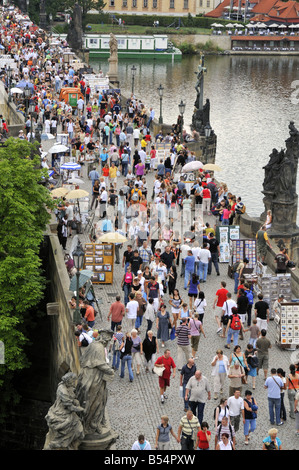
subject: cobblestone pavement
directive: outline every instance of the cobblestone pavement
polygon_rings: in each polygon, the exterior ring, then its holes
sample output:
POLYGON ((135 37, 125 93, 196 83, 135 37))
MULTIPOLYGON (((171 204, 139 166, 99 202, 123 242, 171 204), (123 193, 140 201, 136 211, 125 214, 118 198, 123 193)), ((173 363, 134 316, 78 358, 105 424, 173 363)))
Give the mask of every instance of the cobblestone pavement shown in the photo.
MULTIPOLYGON (((140 433, 144 433, 146 438, 154 448, 156 429, 162 415, 168 415, 171 424, 176 434, 180 419, 185 414, 183 400, 179 396, 179 371, 177 370, 176 377, 171 379, 171 384, 168 390, 168 398, 162 406, 160 402, 158 379, 156 375, 147 373, 143 367, 139 376, 134 375, 134 381, 130 384, 127 369, 122 380, 116 371, 113 381, 108 385, 109 395, 107 406, 111 427, 120 434, 115 444, 115 450, 129 450, 140 433)), ((209 424, 212 435, 211 448, 214 448, 214 427, 213 412, 219 401, 213 399, 213 384, 211 376, 211 362, 217 349, 224 347, 225 340, 216 333, 217 327, 212 306, 215 294, 220 285, 220 280, 225 280, 229 291, 233 292, 233 281, 227 276, 227 264, 220 264, 220 276, 216 276, 214 268, 206 283, 201 285, 206 297, 208 307, 204 317, 203 325, 207 338, 201 337, 196 365, 209 380, 212 388, 211 400, 206 403, 204 414, 204 418, 209 424)), ((252 435, 248 446, 244 445, 243 427, 242 423, 236 437, 237 450, 260 450, 262 446, 262 440, 268 435, 268 431, 271 427, 269 419, 267 396, 267 392, 264 388, 264 380, 262 371, 256 381, 256 388, 253 395, 256 399, 259 406, 256 431, 252 435)), ((112 285, 101 285, 95 286, 96 295, 102 302, 101 308, 103 321, 98 315, 95 328, 110 327, 107 317, 110 305, 114 300, 116 294, 120 294, 123 300, 123 293, 120 287, 123 271, 121 265, 115 264, 114 269, 114 281, 112 285)), ((275 326, 273 321, 269 323, 268 336, 273 346, 270 351, 269 370, 273 367, 282 367, 287 373, 291 362, 291 352, 282 349, 275 344, 275 326)), ((287 412, 287 420, 283 426, 278 427, 278 436, 282 442, 283 449, 299 449, 299 438, 295 434, 295 421, 289 418, 289 405, 286 391, 284 400, 287 412)), ((188 301, 187 291, 183 288, 183 279, 178 277, 177 286, 184 300, 188 301)), ((177 357, 176 340, 165 343, 170 350, 175 362, 177 357)), ((86 178, 86 165, 83 174, 85 182, 82 188, 91 191, 91 182, 86 178)), ((171 450, 180 450, 180 445, 171 437, 171 450)), ((239 342, 244 351, 250 334, 245 333, 245 339, 239 342)), ((144 339, 146 327, 146 321, 142 322, 140 339, 144 339)), ((151 195, 151 185, 153 181, 153 175, 148 175, 148 194, 151 195)), ((228 378, 223 395, 228 397, 228 378)), ((80 238, 83 243, 89 239, 84 233, 80 238)), ((123 332, 127 332, 127 323, 125 318, 123 324, 123 332)), ((247 387, 252 390, 249 377, 249 385, 243 385, 243 393, 247 387)), ((164 302, 168 304, 169 295, 165 293, 164 302)), ((67 248, 70 249, 71 238, 69 238, 67 248)), ((122 182, 122 176, 118 182, 118 188, 122 182)), ((159 344, 160 354, 164 349, 159 344)), ((154 335, 156 332, 155 324, 153 325, 154 335)), ((43 147, 49 147, 48 141, 43 147)), ((224 349, 225 354, 230 352, 224 349)))

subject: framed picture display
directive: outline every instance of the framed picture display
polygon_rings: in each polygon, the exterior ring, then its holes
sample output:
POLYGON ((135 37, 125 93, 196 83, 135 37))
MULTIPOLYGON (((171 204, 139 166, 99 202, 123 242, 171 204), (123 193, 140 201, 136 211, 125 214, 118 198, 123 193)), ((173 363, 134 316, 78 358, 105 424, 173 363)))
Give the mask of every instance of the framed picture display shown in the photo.
POLYGON ((85 264, 85 269, 88 270, 94 271, 94 265, 92 264, 85 264))
POLYGON ((93 282, 97 283, 99 281, 99 277, 98 273, 94 273, 92 277, 91 278, 91 282, 93 282))
POLYGON ((112 256, 113 253, 111 252, 113 251, 107 250, 104 251, 104 256, 112 256))
POLYGON ((104 271, 111 272, 112 270, 112 266, 109 264, 105 264, 104 267, 104 271))
POLYGON ((95 257, 95 263, 98 264, 103 264, 103 257, 95 257))
POLYGON ((110 244, 106 245, 108 244, 104 245, 104 249, 107 250, 111 250, 112 251, 113 250, 113 246, 110 244))
POLYGON ((94 268, 95 271, 99 272, 104 270, 104 266, 102 265, 95 265, 94 268))
POLYGON ((86 256, 85 259, 85 263, 88 264, 92 264, 94 263, 94 259, 93 256, 86 256))
POLYGON ((105 273, 99 273, 98 278, 99 276, 99 282, 105 282, 106 277, 105 273))

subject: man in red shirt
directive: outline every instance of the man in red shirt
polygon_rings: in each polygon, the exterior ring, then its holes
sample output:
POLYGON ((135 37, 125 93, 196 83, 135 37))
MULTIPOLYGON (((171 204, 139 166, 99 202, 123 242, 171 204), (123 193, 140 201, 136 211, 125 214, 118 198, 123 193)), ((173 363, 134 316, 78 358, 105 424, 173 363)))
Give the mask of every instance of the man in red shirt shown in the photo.
POLYGON ((116 296, 116 300, 115 302, 111 304, 109 312, 107 319, 109 321, 111 315, 111 330, 114 331, 115 327, 116 327, 122 323, 123 318, 125 314, 125 306, 121 301, 120 296, 116 296))
POLYGON ((225 281, 221 281, 221 285, 220 289, 217 290, 216 295, 213 306, 213 310, 214 308, 215 310, 216 306, 218 307, 215 316, 216 321, 218 326, 217 333, 220 333, 222 330, 220 319, 221 318, 222 308, 224 303, 227 299, 227 295, 228 291, 226 288, 226 283, 225 281))
POLYGON ((159 376, 159 386, 160 390, 161 402, 163 404, 165 400, 165 399, 169 398, 165 394, 165 393, 167 386, 170 386, 170 382, 171 370, 173 371, 173 378, 175 378, 176 372, 176 365, 170 355, 170 350, 165 348, 164 355, 159 357, 155 363, 155 366, 162 367, 164 366, 165 368, 163 372, 162 376, 159 376))
POLYGON ((86 312, 85 313, 84 318, 87 322, 88 326, 91 328, 94 326, 95 322, 95 312, 94 308, 90 305, 88 301, 84 301, 83 303, 86 308, 86 312))
POLYGON ((201 196, 203 200, 203 214, 206 213, 210 214, 211 200, 211 191, 206 187, 205 186, 201 192, 201 196))

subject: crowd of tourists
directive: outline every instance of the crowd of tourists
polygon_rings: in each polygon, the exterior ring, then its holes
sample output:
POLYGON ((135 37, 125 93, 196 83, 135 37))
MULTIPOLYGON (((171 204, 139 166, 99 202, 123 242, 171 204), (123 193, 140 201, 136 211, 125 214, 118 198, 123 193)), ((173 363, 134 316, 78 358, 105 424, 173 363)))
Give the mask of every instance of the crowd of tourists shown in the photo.
MULTIPOLYGON (((237 225, 245 207, 242 199, 230 193, 225 183, 218 183, 210 171, 198 170, 192 183, 180 172, 184 165, 196 159, 194 152, 190 151, 179 121, 172 126, 171 132, 153 134, 152 127, 155 112, 133 94, 124 103, 118 90, 107 91, 92 89, 82 73, 77 72, 73 65, 64 63, 63 56, 67 43, 58 38, 54 46, 43 31, 18 20, 18 10, 2 10, 0 40, 6 54, 11 54, 17 65, 9 81, 6 66, 1 77, 8 92, 12 81, 30 83, 32 91, 30 102, 35 104, 33 119, 27 115, 26 100, 15 96, 14 100, 25 117, 25 126, 19 135, 20 139, 34 140, 38 125, 45 134, 65 134, 72 155, 81 167, 79 175, 87 175, 90 185, 89 213, 95 217, 89 240, 96 241, 99 235, 108 231, 117 231, 127 237, 128 243, 115 245, 115 263, 122 271, 122 280, 116 297, 106 313, 106 319, 114 333, 110 351, 112 368, 125 380, 126 368, 131 383, 141 374, 157 374, 160 404, 164 406, 172 378, 179 374, 183 416, 175 433, 170 418, 164 413, 158 425, 153 447, 164 450, 169 449, 171 436, 178 442, 183 450, 228 450, 237 448, 237 437, 242 422, 244 442, 247 446, 257 424, 257 418, 263 398, 254 396, 258 372, 263 370, 269 406, 269 416, 272 427, 261 445, 264 449, 283 448, 276 429, 288 419, 283 395, 287 391, 290 419, 296 419, 296 431, 299 436, 299 366, 292 364, 288 372, 272 368, 268 374, 270 342, 267 337, 269 306, 260 296, 255 302, 252 288, 241 275, 248 260, 240 262, 234 272, 234 293, 228 291, 225 280, 220 280, 212 308, 215 313, 215 333, 224 340, 223 348, 232 351, 227 355, 222 348, 212 351, 210 365, 212 381, 203 374, 198 365, 200 343, 208 337, 205 327, 206 300, 204 289, 214 273, 220 277, 219 262, 220 248, 215 229, 216 225, 237 225), (58 96, 63 86, 79 89, 83 96, 74 108, 58 96), (215 399, 214 423, 209 423, 205 416, 205 401, 215 399), (176 356, 172 358, 169 343, 176 344, 176 356), (241 348, 240 342, 248 332, 247 347, 241 348), (160 157, 161 144, 167 151, 164 158, 160 157), (212 444, 212 429, 216 438, 212 444), (180 277, 183 287, 179 290, 180 277)), ((70 301, 70 307, 75 308, 78 294, 82 320, 76 326, 75 336, 80 348, 87 347, 97 336, 96 308, 94 295, 83 288, 70 301)), ((64 252, 75 230, 80 233, 81 222, 73 205, 62 199, 57 206, 58 236, 64 252)), ((59 168, 60 155, 51 154, 51 161, 44 154, 40 166, 53 171, 51 183, 54 188, 61 175, 59 168)), ((151 449, 151 443, 141 434, 133 445, 133 449, 151 449)), ((68 258, 67 267, 72 276, 76 270, 68 258)), ((5 118, 1 126, 5 131, 5 118)))

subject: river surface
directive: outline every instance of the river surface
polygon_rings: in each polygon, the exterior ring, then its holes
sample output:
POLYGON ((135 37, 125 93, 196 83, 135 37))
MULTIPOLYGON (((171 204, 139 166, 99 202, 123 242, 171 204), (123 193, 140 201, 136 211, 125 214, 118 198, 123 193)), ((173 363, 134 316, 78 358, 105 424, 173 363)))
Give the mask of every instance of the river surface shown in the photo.
MULTIPOLYGON (((261 192, 264 175, 263 167, 268 161, 273 148, 285 148, 285 141, 288 137, 288 124, 292 119, 299 130, 299 100, 294 85, 299 89, 299 84, 294 83, 299 77, 299 57, 259 56, 205 56, 205 65, 207 69, 204 80, 204 102, 207 97, 211 104, 210 123, 217 136, 217 147, 216 162, 223 170, 215 175, 218 180, 226 182, 231 192, 243 199, 249 214, 254 217, 259 216, 264 209, 262 200, 263 196, 261 192)), ((135 95, 148 106, 153 106, 158 119, 160 112, 160 103, 157 89, 160 83, 164 88, 162 107, 163 122, 171 124, 175 122, 178 116, 178 105, 182 98, 186 104, 184 119, 186 130, 190 129, 196 92, 195 87, 199 56, 183 57, 181 62, 140 61, 120 60, 118 65, 120 85, 123 94, 128 97, 132 89, 131 67, 135 65, 137 70, 134 82, 135 95)), ((101 69, 104 73, 108 72, 108 62, 102 59, 98 60, 92 59, 90 65, 96 71, 101 69)), ((299 184, 297 179, 297 193, 299 184)))

